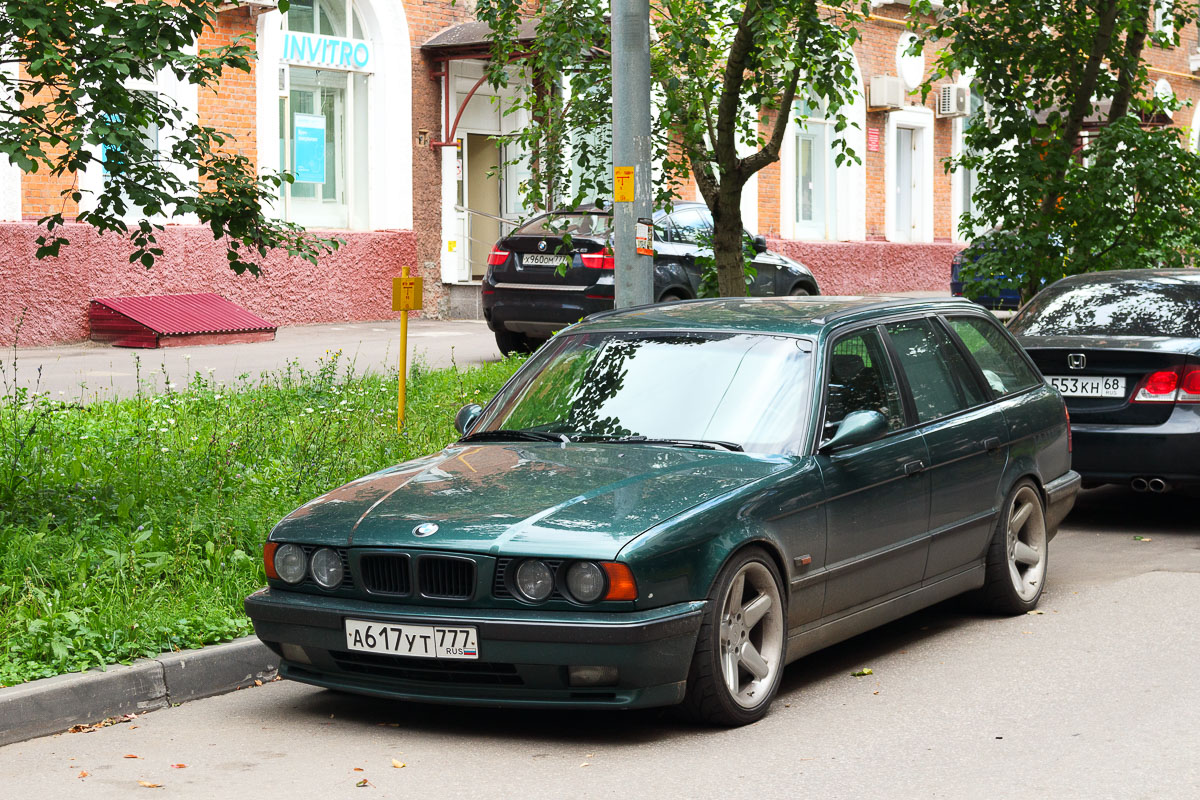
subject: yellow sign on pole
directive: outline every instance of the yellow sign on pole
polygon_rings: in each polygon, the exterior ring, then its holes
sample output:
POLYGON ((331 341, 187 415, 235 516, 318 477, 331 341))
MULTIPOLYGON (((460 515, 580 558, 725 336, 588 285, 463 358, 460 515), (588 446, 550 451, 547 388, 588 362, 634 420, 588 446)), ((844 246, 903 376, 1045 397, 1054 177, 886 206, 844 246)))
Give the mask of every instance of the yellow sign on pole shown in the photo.
POLYGON ((635 168, 631 166, 627 167, 618 166, 614 168, 614 202, 634 202, 635 198, 635 168))
POLYGON ((423 287, 422 279, 418 276, 409 276, 409 266, 403 266, 401 277, 393 277, 392 298, 392 309, 401 313, 399 360, 397 431, 401 430, 404 422, 406 399, 407 354, 407 332, 408 312, 422 309, 423 287))
POLYGON ((392 311, 408 311, 421 310, 423 297, 423 283, 421 278, 407 275, 408 267, 403 268, 404 274, 400 277, 393 277, 392 306, 392 311))

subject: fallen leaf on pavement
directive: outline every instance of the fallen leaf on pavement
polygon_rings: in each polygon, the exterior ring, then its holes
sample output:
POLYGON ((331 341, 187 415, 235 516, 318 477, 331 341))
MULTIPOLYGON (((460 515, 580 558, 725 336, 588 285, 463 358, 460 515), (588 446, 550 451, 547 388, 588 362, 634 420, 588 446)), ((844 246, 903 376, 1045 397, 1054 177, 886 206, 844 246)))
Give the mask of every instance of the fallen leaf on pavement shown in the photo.
MULTIPOLYGON (((96 730, 118 724, 129 722, 137 718, 137 714, 125 714, 107 718, 99 722, 88 724, 79 724, 72 726, 68 729, 68 733, 81 733, 92 732, 96 730)), ((138 726, 131 726, 133 728, 138 726)))
POLYGON ((365 770, 362 768, 353 768, 353 771, 359 772, 363 772, 365 770))
POLYGON ((586 767, 590 766, 590 764, 586 762, 581 764, 580 763, 580 767, 586 767))
POLYGON ((174 769, 180 769, 187 768, 188 765, 181 763, 176 764, 169 765, 174 769))
POLYGON ((86 771, 81 771, 78 775, 77 777, 81 779, 88 777, 90 773, 86 771))
POLYGON ((135 759, 140 758, 140 757, 134 754, 127 754, 123 756, 123 758, 128 759, 135 759))
POLYGON ((364 778, 354 785, 359 788, 372 787, 373 785, 368 780, 364 778))
POLYGON ((862 677, 873 674, 873 670, 870 668, 865 668, 861 670, 850 674, 855 677, 862 677))
POLYGON ((393 768, 398 768, 396 769, 405 768, 406 764, 397 760, 398 759, 392 759, 392 764, 393 768))
POLYGON ((1140 535, 1134 535, 1133 540, 1146 542, 1152 541, 1152 537, 1144 537, 1140 535))
POLYGON ((263 684, 264 683, 260 680, 256 679, 254 682, 255 687, 256 686, 262 686, 263 684))
POLYGON ((139 785, 145 788, 163 788, 161 784, 144 781, 138 781, 139 785))
POLYGON ((1045 611, 1035 609, 1027 612, 1026 611, 1027 615, 1043 615, 1045 611))

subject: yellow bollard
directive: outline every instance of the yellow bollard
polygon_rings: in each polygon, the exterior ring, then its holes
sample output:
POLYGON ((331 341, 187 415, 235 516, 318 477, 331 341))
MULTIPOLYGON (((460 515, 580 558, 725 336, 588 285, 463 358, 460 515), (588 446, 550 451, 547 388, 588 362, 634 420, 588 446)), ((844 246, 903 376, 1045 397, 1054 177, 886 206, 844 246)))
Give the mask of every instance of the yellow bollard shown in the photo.
POLYGON ((392 310, 401 312, 397 422, 397 431, 402 430, 405 416, 407 365, 407 333, 408 311, 422 309, 423 285, 420 277, 410 277, 410 268, 404 265, 401 277, 393 277, 392 310))

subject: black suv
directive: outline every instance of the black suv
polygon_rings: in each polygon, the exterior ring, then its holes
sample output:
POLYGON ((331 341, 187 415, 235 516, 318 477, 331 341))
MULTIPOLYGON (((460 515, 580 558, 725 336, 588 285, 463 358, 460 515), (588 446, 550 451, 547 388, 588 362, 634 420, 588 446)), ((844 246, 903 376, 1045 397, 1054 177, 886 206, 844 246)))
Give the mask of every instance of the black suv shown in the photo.
MULTIPOLYGON (((533 350, 555 332, 595 312, 614 308, 614 259, 611 248, 612 210, 590 207, 576 211, 538 216, 502 239, 492 248, 482 288, 484 315, 502 353, 533 350), (563 234, 570 236, 570 248, 564 247, 563 234)), ((698 241, 713 225, 709 209, 702 203, 678 203, 669 211, 655 214, 654 296, 657 302, 691 299, 698 295, 701 273, 695 258, 704 251, 698 241)), ((789 258, 767 251, 764 237, 755 237, 757 275, 750 289, 751 296, 819 295, 816 279, 807 267, 789 258)))

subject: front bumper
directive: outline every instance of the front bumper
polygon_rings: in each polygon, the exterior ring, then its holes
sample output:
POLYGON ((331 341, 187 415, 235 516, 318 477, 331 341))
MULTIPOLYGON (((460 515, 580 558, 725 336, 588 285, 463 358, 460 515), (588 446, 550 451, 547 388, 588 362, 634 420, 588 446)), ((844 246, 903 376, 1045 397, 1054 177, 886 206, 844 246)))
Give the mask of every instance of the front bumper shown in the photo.
POLYGON ((703 600, 637 612, 550 612, 410 606, 264 589, 245 599, 245 608, 260 639, 282 657, 280 674, 297 681, 366 695, 454 704, 573 708, 594 707, 634 708, 680 703, 705 604, 703 600), (345 651, 345 619, 349 617, 393 624, 467 626, 476 627, 480 658, 476 661, 412 658, 345 651), (570 686, 567 666, 617 667, 617 681, 611 686, 570 686), (302 648, 305 664, 295 648, 302 648))
POLYGON ((1128 484, 1134 477, 1161 478, 1175 486, 1200 485, 1200 404, 1177 404, 1166 422, 1158 425, 1072 424, 1073 447, 1072 467, 1081 474, 1085 482, 1128 484))

